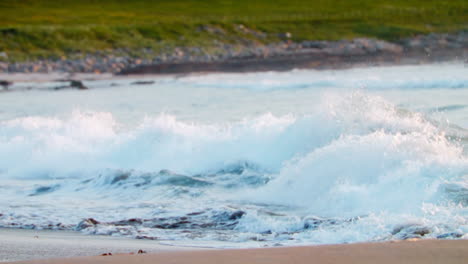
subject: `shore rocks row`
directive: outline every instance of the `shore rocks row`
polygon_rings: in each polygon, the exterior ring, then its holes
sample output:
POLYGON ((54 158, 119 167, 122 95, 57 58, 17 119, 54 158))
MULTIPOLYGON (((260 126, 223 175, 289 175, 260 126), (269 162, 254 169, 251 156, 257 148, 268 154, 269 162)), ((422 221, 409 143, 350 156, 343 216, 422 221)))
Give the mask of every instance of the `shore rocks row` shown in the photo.
POLYGON ((350 40, 332 41, 311 41, 293 42, 289 40, 267 45, 263 45, 253 42, 246 43, 242 45, 226 44, 214 41, 215 48, 209 50, 199 47, 177 47, 169 51, 157 53, 149 49, 144 50, 147 58, 136 58, 130 55, 131 51, 122 49, 116 50, 115 54, 88 54, 78 59, 70 59, 64 58, 57 60, 41 60, 17 63, 0 62, 0 73, 44 73, 57 72, 80 73, 118 73, 142 65, 160 65, 164 64, 205 63, 222 62, 236 60, 258 60, 286 56, 292 56, 299 57, 303 54, 322 56, 336 56, 340 57, 363 56, 377 54, 401 55, 407 52, 417 52, 430 54, 434 50, 458 50, 462 51, 468 49, 468 31, 463 31, 455 34, 435 34, 423 35, 405 39, 395 42, 389 42, 381 40, 362 38, 350 40))

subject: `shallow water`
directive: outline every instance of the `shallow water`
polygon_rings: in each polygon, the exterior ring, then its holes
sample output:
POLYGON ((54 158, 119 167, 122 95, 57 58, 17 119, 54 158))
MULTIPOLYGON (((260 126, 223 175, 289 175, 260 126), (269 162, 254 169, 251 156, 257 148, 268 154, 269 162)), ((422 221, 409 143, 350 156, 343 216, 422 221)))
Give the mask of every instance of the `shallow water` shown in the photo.
POLYGON ((58 83, 16 83, 9 92, 0 93, 0 226, 51 229, 74 229, 93 234, 105 234, 147 239, 171 240, 173 244, 235 247, 362 242, 412 238, 468 238, 468 69, 461 63, 435 65, 386 67, 331 71, 301 70, 279 73, 219 74, 153 78, 154 84, 134 85, 132 79, 87 81, 88 90, 54 90, 58 83))

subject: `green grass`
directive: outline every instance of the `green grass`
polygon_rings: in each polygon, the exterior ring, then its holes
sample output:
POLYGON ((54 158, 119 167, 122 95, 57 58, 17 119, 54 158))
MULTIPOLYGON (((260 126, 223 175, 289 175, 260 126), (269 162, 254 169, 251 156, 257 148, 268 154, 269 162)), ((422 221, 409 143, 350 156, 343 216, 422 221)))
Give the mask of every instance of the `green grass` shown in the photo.
POLYGON ((468 0, 439 1, 435 0, 257 0, 112 0, 0 0, 0 51, 6 52, 12 61, 67 56, 80 56, 80 54, 120 50, 132 53, 136 56, 144 56, 140 51, 144 48, 150 48, 156 52, 172 49, 177 46, 202 46, 208 49, 216 47, 217 43, 243 44, 248 43, 265 43, 279 41, 278 33, 290 32, 294 41, 317 39, 322 40, 333 40, 360 37, 369 37, 392 40, 423 33, 440 32, 450 32, 468 29, 468 0), (266 37, 238 30, 239 23, 249 28, 267 33, 266 37), (205 25, 218 30, 219 34, 199 29, 205 25))

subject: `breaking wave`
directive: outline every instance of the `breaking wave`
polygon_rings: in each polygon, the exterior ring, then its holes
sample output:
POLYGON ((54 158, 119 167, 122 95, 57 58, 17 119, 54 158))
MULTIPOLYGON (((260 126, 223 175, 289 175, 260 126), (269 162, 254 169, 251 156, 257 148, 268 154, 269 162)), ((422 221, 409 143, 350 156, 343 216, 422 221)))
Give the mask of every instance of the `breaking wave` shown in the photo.
MULTIPOLYGON (((181 241, 188 244, 203 241, 222 241, 221 246, 247 246, 335 243, 411 238, 468 238, 468 157, 463 153, 464 143, 420 114, 401 109, 379 97, 359 92, 342 95, 327 94, 313 113, 301 116, 275 116, 267 114, 242 122, 219 124, 201 124, 181 122, 169 114, 145 118, 136 128, 124 130, 110 113, 74 111, 69 118, 28 117, 0 122, 0 174, 1 180, 0 225, 11 227, 62 229, 74 229, 89 233, 119 235, 150 239, 181 241)), ((465 130, 457 128, 455 135, 467 135, 465 130)))

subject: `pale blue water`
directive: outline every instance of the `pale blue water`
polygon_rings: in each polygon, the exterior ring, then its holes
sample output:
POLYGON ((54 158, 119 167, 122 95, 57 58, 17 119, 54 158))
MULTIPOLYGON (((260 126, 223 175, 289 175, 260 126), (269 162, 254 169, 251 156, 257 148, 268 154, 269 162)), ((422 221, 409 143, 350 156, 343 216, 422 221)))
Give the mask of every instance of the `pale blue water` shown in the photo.
POLYGON ((280 245, 338 243, 400 239, 411 237, 434 238, 468 238, 468 68, 459 63, 437 65, 386 67, 331 71, 296 71, 279 73, 217 74, 180 77, 149 77, 156 82, 150 85, 132 85, 133 80, 88 81, 89 90, 52 90, 58 83, 16 83, 9 92, 0 92, 0 226, 55 229, 78 229, 83 232, 158 239, 166 243, 226 247, 249 247, 280 245), (78 225, 82 220, 93 217, 99 224, 78 225))

